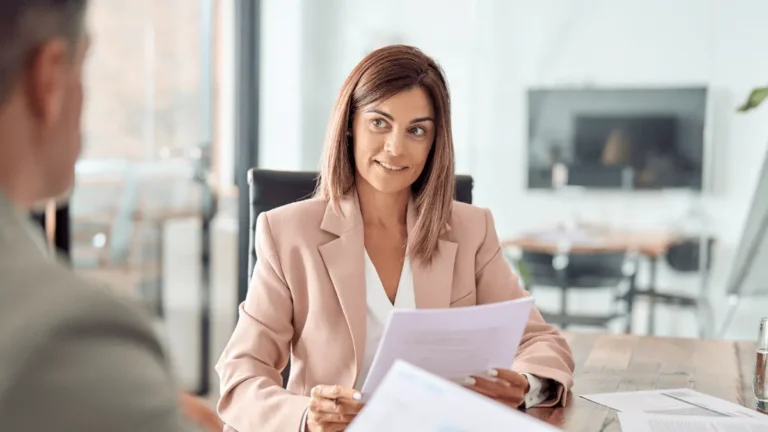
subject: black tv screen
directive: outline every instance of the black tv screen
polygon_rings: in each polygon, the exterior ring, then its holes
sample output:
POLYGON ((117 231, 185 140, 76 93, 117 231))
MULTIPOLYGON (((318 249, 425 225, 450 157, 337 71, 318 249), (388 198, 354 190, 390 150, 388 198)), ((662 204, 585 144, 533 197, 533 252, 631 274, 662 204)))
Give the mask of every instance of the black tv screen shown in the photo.
POLYGON ((530 90, 528 94, 528 188, 551 188, 562 185, 579 186, 591 188, 636 190, 643 189, 686 188, 701 191, 703 180, 704 129, 706 113, 707 89, 702 88, 639 89, 588 89, 584 90, 542 89, 530 90))

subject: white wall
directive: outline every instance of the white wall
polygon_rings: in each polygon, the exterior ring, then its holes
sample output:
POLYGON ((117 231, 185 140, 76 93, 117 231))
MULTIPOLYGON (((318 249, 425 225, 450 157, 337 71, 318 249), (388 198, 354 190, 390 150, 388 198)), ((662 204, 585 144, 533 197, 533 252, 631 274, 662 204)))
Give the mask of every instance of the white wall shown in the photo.
POLYGON ((302 123, 305 116, 313 114, 304 109, 305 99, 302 84, 302 75, 304 71, 305 50, 310 51, 302 42, 302 11, 306 0, 266 0, 261 2, 262 7, 261 14, 260 102, 259 117, 259 163, 262 168, 286 170, 295 170, 302 169, 302 123))
MULTIPOLYGON (((264 25, 262 92, 262 159, 267 167, 315 169, 326 121, 337 89, 354 64, 375 46, 399 42, 417 45, 443 64, 452 94, 458 171, 472 173, 476 180, 475 203, 492 208, 501 237, 558 222, 574 212, 581 216, 654 227, 681 218, 691 201, 680 194, 653 192, 630 195, 594 193, 571 199, 525 190, 526 130, 525 90, 530 86, 562 85, 659 86, 709 84, 712 93, 709 135, 712 141, 711 170, 712 191, 703 199, 719 242, 712 284, 719 289, 726 277, 768 139, 768 113, 736 114, 735 109, 752 87, 768 81, 768 57, 763 55, 768 33, 764 20, 768 13, 768 2, 761 0, 738 0, 726 3, 715 0, 537 0, 435 0, 376 2, 369 0, 335 0, 321 6, 310 0, 265 0, 264 19, 275 19, 264 25)), ((754 309, 744 313, 744 325, 752 325, 754 309)))

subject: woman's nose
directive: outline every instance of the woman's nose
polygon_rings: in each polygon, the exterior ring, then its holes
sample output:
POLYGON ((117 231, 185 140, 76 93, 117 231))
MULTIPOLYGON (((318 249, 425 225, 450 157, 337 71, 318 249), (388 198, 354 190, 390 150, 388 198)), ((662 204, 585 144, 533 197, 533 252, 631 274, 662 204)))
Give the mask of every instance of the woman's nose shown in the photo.
POLYGON ((402 136, 396 131, 394 131, 388 135, 385 144, 385 151, 386 151, 394 156, 397 156, 403 153, 404 148, 403 144, 404 140, 402 136))

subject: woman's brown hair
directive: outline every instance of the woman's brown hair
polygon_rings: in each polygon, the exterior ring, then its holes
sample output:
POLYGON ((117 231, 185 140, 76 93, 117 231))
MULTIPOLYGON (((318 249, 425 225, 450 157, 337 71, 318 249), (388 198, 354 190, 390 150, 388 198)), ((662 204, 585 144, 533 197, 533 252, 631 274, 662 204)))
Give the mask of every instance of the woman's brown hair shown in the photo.
POLYGON ((439 65, 417 48, 401 45, 392 45, 371 52, 352 71, 342 86, 334 106, 327 132, 321 169, 316 195, 335 204, 354 188, 356 171, 352 148, 352 141, 349 137, 353 117, 357 111, 366 106, 383 101, 401 92, 418 87, 426 91, 432 102, 435 114, 435 139, 422 174, 411 186, 418 214, 415 226, 408 239, 410 255, 430 264, 437 250, 438 238, 449 219, 455 192, 454 153, 452 136, 449 93, 444 75, 439 65))

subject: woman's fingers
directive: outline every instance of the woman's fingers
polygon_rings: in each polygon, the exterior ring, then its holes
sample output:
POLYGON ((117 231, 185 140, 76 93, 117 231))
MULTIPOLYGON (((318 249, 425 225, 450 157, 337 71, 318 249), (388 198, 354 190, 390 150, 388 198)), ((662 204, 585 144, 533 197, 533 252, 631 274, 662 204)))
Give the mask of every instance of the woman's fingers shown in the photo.
POLYGON ((495 393, 499 398, 514 402, 521 402, 524 398, 525 392, 523 388, 514 386, 505 381, 491 378, 489 379, 482 377, 476 377, 476 385, 479 387, 495 393))
POLYGON ((309 411, 307 419, 307 424, 311 432, 324 431, 342 431, 349 425, 354 418, 356 414, 335 413, 320 411, 309 411))
POLYGON ((334 423, 312 424, 307 423, 310 428, 309 430, 313 432, 340 432, 345 430, 349 425, 349 423, 334 423))
POLYGON ((319 413, 315 413, 312 417, 312 422, 322 425, 333 423, 348 424, 355 418, 355 414, 339 414, 333 413, 321 412, 319 413))
POLYGON ((333 386, 328 386, 320 385, 314 387, 312 390, 311 395, 314 399, 316 397, 328 399, 346 399, 352 401, 362 401, 362 395, 360 392, 353 389, 343 387, 335 385, 333 386))
POLYGON ((362 405, 357 402, 353 403, 349 403, 344 401, 337 401, 329 399, 314 398, 311 399, 309 407, 311 411, 337 414, 356 414, 360 410, 362 405))
POLYGON ((467 387, 486 396, 514 405, 518 404, 523 400, 525 393, 524 389, 512 385, 505 381, 494 379, 488 379, 481 377, 471 377, 467 382, 467 387))
POLYGON ((320 431, 343 431, 363 407, 362 396, 359 391, 339 386, 326 386, 320 385, 312 388, 307 420, 307 424, 311 432, 320 431))
POLYGON ((521 374, 508 369, 490 369, 487 373, 489 377, 496 378, 500 379, 509 383, 514 387, 523 388, 526 393, 530 385, 527 378, 521 374))

